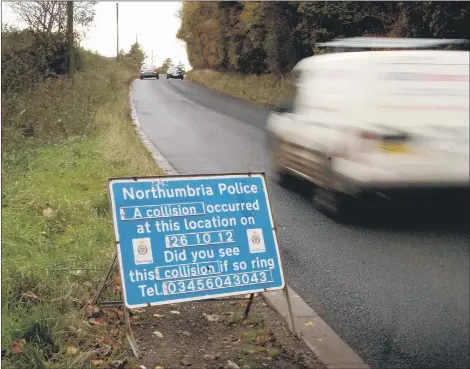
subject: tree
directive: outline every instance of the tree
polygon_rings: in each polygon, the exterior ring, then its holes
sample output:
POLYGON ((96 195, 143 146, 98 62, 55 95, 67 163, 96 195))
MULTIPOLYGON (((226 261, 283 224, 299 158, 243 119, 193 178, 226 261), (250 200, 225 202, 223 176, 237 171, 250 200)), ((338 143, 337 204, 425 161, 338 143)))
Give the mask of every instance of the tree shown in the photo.
POLYGON ((163 63, 159 69, 159 72, 163 74, 165 74, 172 63, 172 59, 171 58, 167 58, 163 63))
POLYGON ((312 55, 315 42, 324 42, 338 37, 371 36, 396 37, 463 38, 468 38, 468 24, 470 24, 470 8, 464 2, 408 1, 376 1, 368 2, 350 1, 346 2, 284 1, 238 1, 202 2, 184 1, 176 15, 181 19, 181 25, 177 33, 177 38, 185 42, 189 61, 192 67, 196 69, 208 68, 219 71, 246 74, 272 73, 279 76, 290 71, 299 60, 312 55))
POLYGON ((141 45, 136 41, 135 43, 131 45, 130 52, 129 50, 128 56, 132 57, 136 64, 141 65, 145 59, 146 57, 145 53, 141 45))
MULTIPOLYGON (((67 26, 67 3, 63 1, 18 1, 7 4, 26 24, 28 28, 34 32, 48 36, 54 33, 65 33, 67 26)), ((86 29, 93 22, 95 15, 95 11, 94 6, 97 1, 81 2, 73 2, 74 11, 73 9, 74 16, 73 20, 75 25, 86 29)), ((79 35, 76 32, 76 37, 79 35)))

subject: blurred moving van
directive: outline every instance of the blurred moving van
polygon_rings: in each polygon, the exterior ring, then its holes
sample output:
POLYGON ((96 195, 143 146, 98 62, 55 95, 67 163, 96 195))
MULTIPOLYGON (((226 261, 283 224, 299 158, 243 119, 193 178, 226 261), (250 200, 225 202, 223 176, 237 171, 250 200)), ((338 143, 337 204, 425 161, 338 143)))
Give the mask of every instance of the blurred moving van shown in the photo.
POLYGON ((337 40, 319 45, 341 51, 311 57, 301 60, 293 69, 296 76, 295 95, 292 101, 273 110, 268 118, 266 127, 273 152, 273 162, 278 181, 284 186, 294 176, 303 178, 315 185, 314 203, 323 213, 344 221, 362 195, 371 194, 389 198, 405 190, 430 191, 455 189, 467 194, 469 183, 469 51, 428 49, 451 44, 465 43, 465 40, 396 39, 376 38, 354 38, 337 40), (355 51, 360 50, 381 49, 386 51, 355 51))

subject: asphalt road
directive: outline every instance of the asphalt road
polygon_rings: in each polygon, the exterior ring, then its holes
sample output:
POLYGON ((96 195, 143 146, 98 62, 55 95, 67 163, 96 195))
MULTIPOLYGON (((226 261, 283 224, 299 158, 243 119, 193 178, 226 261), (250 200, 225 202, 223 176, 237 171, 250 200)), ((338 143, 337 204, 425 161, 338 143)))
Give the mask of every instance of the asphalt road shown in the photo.
MULTIPOLYGON (((372 368, 427 368, 469 368, 469 234, 465 222, 448 207, 435 209, 385 209, 360 225, 346 226, 337 224, 315 210, 305 191, 290 191, 282 188, 270 179, 269 185, 289 283, 316 311, 372 368)), ((147 136, 178 172, 186 174, 262 171, 270 172, 269 155, 264 146, 264 126, 268 111, 249 103, 223 96, 187 81, 167 80, 163 77, 158 80, 135 80, 133 96, 140 123, 147 136)))

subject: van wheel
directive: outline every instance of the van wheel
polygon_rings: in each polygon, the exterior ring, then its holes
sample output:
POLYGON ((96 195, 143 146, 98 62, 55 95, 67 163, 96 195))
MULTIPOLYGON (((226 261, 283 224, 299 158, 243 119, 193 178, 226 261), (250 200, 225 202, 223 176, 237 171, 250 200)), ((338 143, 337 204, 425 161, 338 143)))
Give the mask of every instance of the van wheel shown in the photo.
POLYGON ((327 216, 342 223, 350 223, 352 219, 352 214, 353 198, 345 194, 336 191, 331 189, 327 189, 322 187, 316 187, 314 195, 314 199, 313 197, 315 207, 321 212, 327 216))
POLYGON ((282 187, 289 189, 291 188, 294 180, 294 177, 288 171, 284 170, 280 164, 282 154, 279 147, 280 146, 280 142, 274 138, 270 138, 269 140, 274 140, 274 145, 272 156, 272 162, 274 170, 276 182, 282 187))
POLYGON ((287 189, 291 189, 293 185, 294 179, 294 178, 291 174, 286 171, 279 168, 277 168, 275 173, 275 177, 278 184, 282 187, 287 189))

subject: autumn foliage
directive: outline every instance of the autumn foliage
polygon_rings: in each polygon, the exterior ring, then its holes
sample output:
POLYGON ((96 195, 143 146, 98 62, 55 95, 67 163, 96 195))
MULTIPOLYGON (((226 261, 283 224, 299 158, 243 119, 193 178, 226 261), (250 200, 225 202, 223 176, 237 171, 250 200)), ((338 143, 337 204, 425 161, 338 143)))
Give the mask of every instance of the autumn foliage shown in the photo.
POLYGON ((234 72, 244 74, 261 74, 270 73, 279 75, 289 71, 301 59, 313 54, 312 48, 314 41, 327 41, 339 36, 348 37, 370 35, 400 37, 467 38, 469 33, 470 17, 470 9, 465 2, 299 2, 292 1, 274 2, 224 2, 185 2, 180 10, 181 26, 177 34, 178 38, 186 42, 189 61, 194 69, 210 69, 222 72, 234 72))

